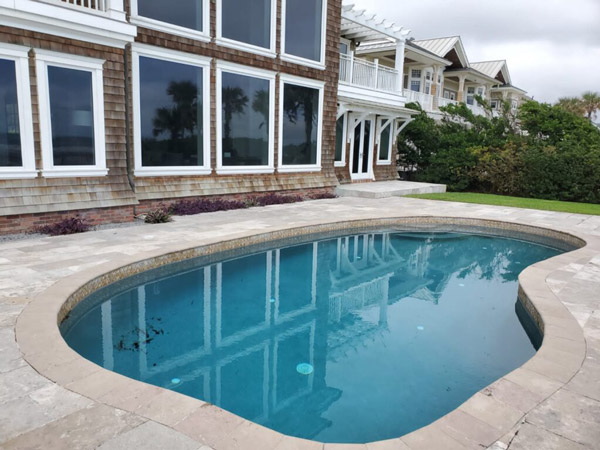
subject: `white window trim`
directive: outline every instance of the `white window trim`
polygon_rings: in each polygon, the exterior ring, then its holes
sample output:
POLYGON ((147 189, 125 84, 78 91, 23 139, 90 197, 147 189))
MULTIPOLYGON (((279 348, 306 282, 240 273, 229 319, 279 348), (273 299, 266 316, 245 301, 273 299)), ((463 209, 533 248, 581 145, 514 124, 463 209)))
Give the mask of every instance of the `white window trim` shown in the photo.
MULTIPOLYGON (((342 152, 342 157, 341 161, 335 161, 335 151, 334 154, 334 167, 346 167, 346 153, 347 147, 348 117, 348 113, 344 113, 341 118, 343 118, 343 126, 342 145, 343 143, 342 152)), ((337 127, 337 119, 336 121, 336 129, 337 127)))
POLYGON ((0 43, 0 59, 5 59, 15 61, 15 68, 18 110, 22 165, 19 167, 0 167, 0 179, 31 178, 37 177, 37 171, 35 165, 34 140, 29 71, 29 61, 28 56, 29 48, 15 45, 0 43))
POLYGON ((395 120, 391 117, 381 117, 377 119, 377 127, 376 142, 377 146, 376 165, 391 165, 391 159, 393 147, 394 139, 394 126, 395 120), (386 125, 390 127, 390 139, 387 159, 380 159, 381 151, 380 144, 381 146, 381 135, 384 128, 383 126, 386 122, 390 122, 386 125))
POLYGON ((143 27, 183 37, 205 42, 211 41, 210 32, 210 0, 203 0, 202 9, 202 31, 192 29, 154 19, 138 15, 138 0, 131 0, 131 14, 130 23, 143 27))
POLYGON ((106 163, 105 122, 103 84, 103 60, 42 50, 35 50, 36 58, 37 85, 39 102, 40 132, 43 166, 42 175, 46 177, 99 177, 108 175, 106 163), (48 66, 58 67, 91 72, 92 76, 92 93, 94 124, 95 165, 85 166, 54 166, 53 159, 52 134, 48 77, 48 66))
POLYGON ((275 126, 275 84, 276 76, 274 72, 253 68, 252 67, 217 61, 216 86, 216 146, 217 174, 225 175, 232 174, 263 174, 274 173, 274 148, 275 126), (232 73, 245 76, 263 79, 269 81, 270 100, 269 105, 270 114, 269 119, 269 145, 268 164, 259 166, 223 166, 222 148, 222 72, 232 73))
POLYGON ((189 175, 207 175, 211 173, 210 158, 210 125, 211 121, 210 106, 210 59, 208 58, 135 43, 132 47, 132 80, 133 88, 132 97, 133 105, 134 135, 134 175, 138 177, 147 177, 189 175), (142 162, 141 110, 140 86, 139 77, 140 73, 139 62, 140 56, 171 62, 199 67, 203 69, 202 81, 203 109, 203 166, 161 166, 143 167, 142 162))
POLYGON ((277 4, 276 0, 271 0, 270 29, 270 43, 269 48, 266 48, 228 38, 222 36, 222 1, 216 1, 216 34, 215 43, 222 46, 256 54, 273 58, 276 58, 276 16, 277 4))
POLYGON ((314 172, 321 171, 322 134, 323 122, 324 91, 325 83, 318 81, 287 75, 280 75, 279 90, 279 116, 278 168, 278 172, 282 173, 295 172, 314 172), (284 89, 284 84, 291 84, 318 90, 319 92, 319 98, 317 140, 317 148, 316 163, 304 165, 283 165, 283 121, 284 89))
POLYGON ((302 65, 322 70, 325 70, 326 57, 327 31, 327 0, 323 0, 322 5, 321 39, 321 57, 319 61, 316 61, 286 53, 285 49, 286 43, 286 6, 287 2, 286 0, 282 0, 281 21, 281 59, 285 61, 302 65))

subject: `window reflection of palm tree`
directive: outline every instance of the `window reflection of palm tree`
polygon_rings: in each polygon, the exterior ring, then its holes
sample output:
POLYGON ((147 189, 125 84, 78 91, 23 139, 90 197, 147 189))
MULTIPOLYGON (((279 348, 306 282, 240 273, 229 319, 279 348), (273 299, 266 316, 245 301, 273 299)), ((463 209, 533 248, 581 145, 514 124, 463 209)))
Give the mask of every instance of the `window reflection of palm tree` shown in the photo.
POLYGON ((245 94, 244 90, 238 87, 227 87, 223 89, 222 95, 222 99, 224 119, 224 151, 230 152, 234 152, 231 135, 231 122, 234 114, 242 114, 249 100, 245 94))
POLYGON ((259 126, 259 129, 266 125, 268 130, 269 117, 270 101, 269 91, 264 89, 256 92, 253 100, 252 107, 255 112, 259 113, 263 116, 264 120, 259 126))
POLYGON ((310 160, 312 143, 312 136, 313 130, 316 124, 316 115, 314 98, 315 94, 313 89, 288 85, 284 97, 284 109, 289 121, 293 124, 297 123, 298 119, 298 115, 302 112, 304 116, 304 121, 305 137, 300 154, 292 156, 293 161, 287 161, 287 163, 298 161, 299 162, 306 162, 305 155, 310 160))
POLYGON ((178 82, 172 81, 167 88, 167 93, 172 99, 174 106, 158 108, 153 119, 153 135, 156 137, 163 133, 167 132, 171 135, 168 144, 170 151, 180 141, 186 137, 186 132, 193 136, 196 132, 198 123, 198 92, 197 85, 190 81, 182 81, 178 82))

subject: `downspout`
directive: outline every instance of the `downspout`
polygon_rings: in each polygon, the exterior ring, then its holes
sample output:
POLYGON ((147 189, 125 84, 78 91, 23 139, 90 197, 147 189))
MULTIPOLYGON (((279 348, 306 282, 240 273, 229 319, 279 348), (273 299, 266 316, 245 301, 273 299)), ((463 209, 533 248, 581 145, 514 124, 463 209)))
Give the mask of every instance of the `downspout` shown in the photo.
POLYGON ((125 95, 125 104, 126 126, 125 147, 126 145, 126 166, 128 182, 134 194, 136 192, 135 185, 131 163, 133 160, 133 156, 131 144, 131 120, 130 112, 131 92, 129 80, 130 67, 129 58, 129 53, 131 50, 131 44, 126 44, 124 53, 125 95))

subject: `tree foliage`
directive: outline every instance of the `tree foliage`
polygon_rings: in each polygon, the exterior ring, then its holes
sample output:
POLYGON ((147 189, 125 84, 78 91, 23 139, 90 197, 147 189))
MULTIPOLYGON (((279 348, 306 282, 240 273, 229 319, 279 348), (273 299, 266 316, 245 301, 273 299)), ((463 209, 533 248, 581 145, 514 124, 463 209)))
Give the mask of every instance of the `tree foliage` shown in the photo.
POLYGON ((570 111, 562 104, 555 105, 543 104, 532 101, 524 103, 516 116, 508 104, 503 104, 499 114, 493 114, 484 100, 478 99, 482 107, 489 113, 485 116, 475 116, 465 104, 443 107, 444 116, 441 121, 436 122, 421 111, 399 136, 400 164, 412 178, 423 181, 447 184, 449 189, 455 191, 471 191, 546 199, 600 203, 600 132, 587 117, 570 111))

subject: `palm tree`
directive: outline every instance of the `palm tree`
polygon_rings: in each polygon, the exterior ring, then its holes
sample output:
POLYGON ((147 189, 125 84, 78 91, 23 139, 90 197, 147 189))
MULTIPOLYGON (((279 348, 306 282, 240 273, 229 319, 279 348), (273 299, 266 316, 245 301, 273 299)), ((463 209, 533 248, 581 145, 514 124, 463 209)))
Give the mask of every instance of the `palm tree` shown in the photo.
POLYGON ((223 89, 222 96, 222 101, 224 117, 224 132, 225 146, 229 152, 231 149, 231 121, 234 114, 242 114, 249 100, 242 88, 236 87, 227 87, 223 89))
POLYGON ((268 124, 269 120, 270 100, 269 91, 262 89, 263 90, 256 91, 255 94, 252 105, 253 110, 259 113, 263 116, 264 120, 258 128, 262 128, 265 124, 268 124))
POLYGON ((155 137, 163 133, 169 131, 171 138, 171 144, 175 141, 183 138, 188 130, 192 135, 197 128, 198 89, 195 83, 188 81, 171 82, 167 89, 167 94, 173 99, 173 106, 160 108, 156 110, 153 120, 153 133, 155 137))
POLYGON ((301 87, 288 86, 285 88, 290 90, 284 94, 284 110, 290 122, 296 124, 301 109, 304 117, 305 140, 302 152, 306 155, 310 155, 312 143, 312 134, 313 130, 316 125, 317 116, 318 100, 315 101, 315 95, 314 90, 301 87))
POLYGON ((585 112, 583 103, 581 99, 577 97, 563 97, 558 100, 558 105, 563 109, 581 117, 585 116, 585 112))
POLYGON ((600 94, 590 91, 583 94, 582 99, 582 107, 585 113, 585 116, 591 121, 598 116, 598 111, 600 108, 600 94))

